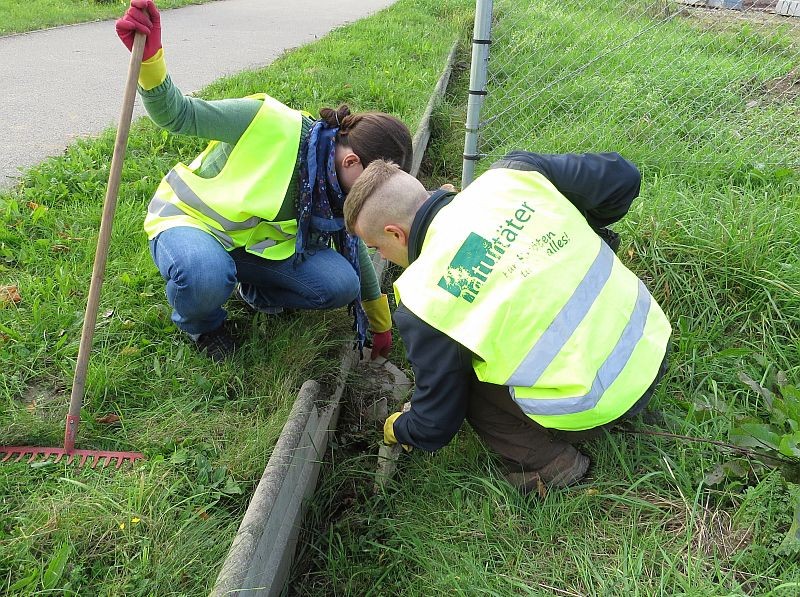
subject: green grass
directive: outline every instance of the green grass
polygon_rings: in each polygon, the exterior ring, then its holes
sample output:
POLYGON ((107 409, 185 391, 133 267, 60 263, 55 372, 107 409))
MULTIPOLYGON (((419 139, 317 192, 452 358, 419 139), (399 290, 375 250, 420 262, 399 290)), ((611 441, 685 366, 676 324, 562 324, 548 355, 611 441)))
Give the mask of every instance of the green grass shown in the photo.
MULTIPOLYGON (((610 12, 582 29, 590 20, 570 3, 537 3, 537 18, 526 22, 515 9, 508 15, 516 42, 536 49, 529 53, 495 45, 489 65, 504 64, 509 86, 519 90, 504 100, 530 109, 531 129, 514 120, 500 120, 493 153, 516 147, 537 151, 619 150, 639 163, 644 175, 641 197, 616 229, 623 235, 621 258, 644 280, 675 325, 671 368, 652 401, 665 420, 658 426, 635 423, 644 434, 617 433, 582 447, 593 461, 590 477, 577 488, 522 498, 500 479, 493 460, 466 425, 450 445, 432 456, 414 452, 403 460, 396 480, 385 491, 373 495, 374 456, 336 452, 315 499, 297 563, 292 595, 594 595, 788 596, 800 593, 798 518, 800 468, 797 463, 771 469, 749 456, 704 441, 735 443, 738 420, 770 421, 766 401, 738 378, 743 373, 765 386, 782 370, 790 387, 800 384, 800 179, 797 172, 778 163, 756 167, 748 144, 723 134, 716 139, 724 164, 697 163, 704 130, 730 131, 731 112, 703 113, 702 125, 680 142, 669 118, 658 118, 665 102, 677 113, 693 114, 693 96, 664 89, 664 83, 705 68, 715 75, 703 80, 696 94, 719 96, 718 81, 748 77, 749 58, 730 56, 721 61, 701 52, 672 66, 662 53, 633 48, 615 57, 633 86, 587 72, 552 88, 532 102, 527 60, 554 79, 574 67, 574 56, 556 49, 568 45, 588 63, 603 50, 597 35, 621 39, 631 22, 610 12), (653 116, 650 130, 631 136, 626 124, 644 109, 653 116), (701 440, 693 441, 646 434, 664 431, 701 440)), ((428 187, 459 181, 468 72, 462 70, 451 84, 449 96, 434 116, 434 139, 423 167, 428 187)), ((693 22, 681 20, 648 36, 651 47, 680 47, 701 35, 693 22)), ((768 155, 796 145, 797 109, 790 103, 763 152, 768 155)), ((704 46, 737 47, 743 36, 741 25, 722 30, 703 30, 704 46)), ((750 118, 772 122, 774 105, 763 105, 750 118)), ((780 47, 760 56, 760 64, 781 63, 780 47)), ((379 442, 378 433, 367 429, 353 447, 379 442)), ((467 43, 459 58, 469 61, 467 43)), ((783 428, 798 429, 796 419, 783 428)))
MULTIPOLYGON (((0 36, 85 22, 121 18, 130 3, 126 0, 0 0, 0 13, 3 17, 0 23, 0 36)), ((213 0, 159 0, 157 4, 160 10, 207 2, 213 0)))
MULTIPOLYGON (((346 412, 300 543, 292 595, 693 595, 795 596, 800 584, 794 508, 800 501, 796 467, 772 468, 714 444, 643 434, 615 434, 583 447, 594 460, 590 478, 574 489, 524 498, 502 482, 491 458, 466 426, 450 446, 431 456, 416 451, 404 458, 396 481, 375 496, 371 490, 378 431, 352 432, 346 412)), ((137 468, 113 475, 59 466, 0 466, 0 592, 62 591, 68 594, 204 594, 210 586, 301 381, 309 376, 330 380, 338 361, 333 356, 350 322, 341 311, 276 322, 232 308, 233 317, 251 341, 237 364, 217 366, 194 354, 170 324, 161 281, 151 264, 140 228, 143 209, 163 169, 194 154, 201 145, 165 135, 143 122, 134 129, 114 237, 79 441, 82 447, 145 450, 149 460, 137 468), (123 416, 119 426, 101 425, 95 419, 110 412, 123 416)), ((641 198, 617 229, 623 234, 622 259, 647 282, 675 326, 672 366, 653 400, 665 419, 658 428, 636 423, 640 431, 665 431, 705 440, 733 442, 738 416, 768 420, 767 402, 738 378, 741 372, 766 386, 780 369, 795 388, 800 382, 800 182, 796 171, 779 165, 756 166, 747 146, 722 133, 717 140, 726 165, 700 164, 693 158, 706 130, 730 131, 730 112, 697 115, 704 126, 675 132, 669 119, 658 119, 660 95, 682 112, 696 115, 690 94, 667 95, 662 79, 676 80, 684 66, 669 70, 663 53, 636 50, 616 58, 632 81, 651 92, 637 94, 590 73, 535 107, 542 126, 502 142, 534 150, 621 149, 641 165, 644 175, 641 198), (630 120, 643 106, 654 115, 648 129, 631 132, 630 120), (674 150, 652 152, 652 139, 678 139, 674 150), (591 147, 583 146, 586 130, 596 131, 591 147)), ((0 198, 0 280, 19 286, 23 302, 0 310, 0 442, 60 443, 112 140, 110 136, 73 146, 65 155, 30 172, 21 188, 0 198)), ((390 10, 288 55, 268 69, 223 80, 207 91, 215 97, 266 90, 288 103, 309 109, 348 100, 356 107, 394 110, 410 124, 418 121, 450 44, 472 2, 440 3, 403 0, 390 10)), ((434 141, 423 166, 428 187, 459 180, 468 70, 461 68, 433 121, 434 141)), ((712 31, 684 19, 652 32, 653 47, 687 44, 700 35, 720 48, 759 46, 758 34, 735 27, 712 31)), ((754 90, 745 57, 699 54, 687 66, 711 68, 702 94, 734 93, 716 88, 720 80, 741 78, 737 101, 754 90)), ((538 22, 517 23, 518 41, 559 48, 561 31, 538 22)), ((796 114, 788 109, 766 152, 795 143, 796 114)), ((573 63, 554 49, 535 54, 556 78, 573 63)), ((619 37, 632 26, 609 11, 598 30, 619 37)), ((759 69, 783 61, 780 46, 760 56, 759 69)), ((755 121, 774 122, 770 103, 750 114, 755 121)), ((583 17, 551 7, 566 26, 583 17)), ((597 48, 578 39, 576 46, 589 58, 597 48)), ((468 60, 467 26, 460 60, 468 60)), ((399 342, 392 357, 403 362, 399 342)))
MULTIPOLYGON (((85 595, 204 595, 209 591, 301 383, 308 377, 331 383, 339 364, 338 349, 351 338, 350 321, 345 309, 290 318, 255 317, 234 301, 228 307, 246 345, 232 362, 218 365, 197 354, 171 323, 160 276, 152 264, 141 225, 146 206, 161 176, 175 161, 191 159, 204 143, 168 135, 145 120, 134 123, 128 148, 77 442, 79 448, 143 451, 148 459, 140 465, 111 473, 56 464, 4 464, 0 470, 0 594, 31 594, 49 591, 85 595), (122 418, 116 425, 99 422, 108 413, 122 418)), ((28 171, 17 188, 0 195, 0 286, 17 286, 20 303, 0 303, 0 444, 60 446, 113 143, 113 130, 97 139, 75 143, 61 156, 28 171)), ((339 29, 314 44, 288 53, 269 67, 223 79, 205 91, 206 97, 232 97, 264 90, 290 105, 312 111, 347 100, 354 110, 390 110, 414 126, 420 119, 456 33, 453 28, 430 30, 434 20, 465 24, 469 3, 463 0, 413 2, 406 0, 366 20, 339 29)))

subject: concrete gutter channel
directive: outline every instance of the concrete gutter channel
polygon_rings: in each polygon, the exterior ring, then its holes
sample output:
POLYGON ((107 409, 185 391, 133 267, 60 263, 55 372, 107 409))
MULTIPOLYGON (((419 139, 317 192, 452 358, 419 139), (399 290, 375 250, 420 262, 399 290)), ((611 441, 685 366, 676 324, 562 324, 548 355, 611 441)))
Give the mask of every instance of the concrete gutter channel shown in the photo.
MULTIPOLYGON (((336 388, 328 400, 321 396, 322 388, 315 380, 307 380, 300 389, 293 407, 255 491, 212 590, 212 597, 237 595, 258 596, 276 596, 285 593, 298 537, 309 498, 313 495, 330 438, 335 431, 341 407, 341 400, 350 370, 358 364, 358 353, 351 349, 349 340, 344 347, 336 388)), ((455 59, 458 41, 452 47, 444 69, 430 98, 413 140, 412 174, 417 176, 430 136, 430 120, 432 113, 445 94, 455 59)), ((395 402, 400 401, 410 382, 398 369, 387 362, 384 366, 394 379, 395 402)), ((376 253, 376 270, 381 280, 385 263, 376 253)), ((385 462, 379 464, 383 475, 392 475, 385 462)))

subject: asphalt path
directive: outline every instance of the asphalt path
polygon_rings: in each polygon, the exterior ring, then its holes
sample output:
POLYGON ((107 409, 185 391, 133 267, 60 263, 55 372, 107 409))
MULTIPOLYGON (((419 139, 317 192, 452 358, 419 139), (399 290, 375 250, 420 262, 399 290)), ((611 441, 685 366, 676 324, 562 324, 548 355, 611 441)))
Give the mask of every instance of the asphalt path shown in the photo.
MULTIPOLYGON (((77 138, 94 136, 117 123, 130 55, 116 35, 113 20, 63 27, 0 38, 0 188, 12 186, 22 170, 60 153, 77 138)), ((336 27, 360 19, 392 4, 396 0, 338 0, 334 3, 320 0, 218 0, 206 4, 162 11, 162 43, 168 68, 177 85, 186 93, 197 91, 220 77, 269 64, 285 50, 312 42, 336 27)), ((134 118, 144 113, 137 96, 134 118)))

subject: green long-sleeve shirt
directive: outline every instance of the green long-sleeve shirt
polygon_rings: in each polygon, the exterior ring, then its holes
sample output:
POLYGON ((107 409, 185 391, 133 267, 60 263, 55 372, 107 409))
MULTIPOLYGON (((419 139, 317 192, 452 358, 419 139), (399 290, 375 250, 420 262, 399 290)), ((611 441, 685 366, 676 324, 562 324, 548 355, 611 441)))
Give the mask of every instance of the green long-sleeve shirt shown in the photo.
MULTIPOLYGON (((220 142, 205 159, 196 173, 202 178, 210 178, 217 175, 223 168, 233 147, 252 121, 262 105, 260 100, 249 98, 239 98, 216 100, 205 100, 184 95, 168 76, 161 84, 150 90, 144 90, 140 85, 139 93, 150 118, 160 127, 173 133, 195 136, 220 142)), ((361 294, 363 300, 373 300, 381 296, 379 284, 367 249, 363 242, 359 240, 359 256, 361 275, 361 294)), ((297 218, 296 203, 298 191, 299 168, 296 166, 284 200, 275 220, 279 221, 297 218)), ((308 133, 313 122, 310 118, 303 117, 303 136, 308 133)))

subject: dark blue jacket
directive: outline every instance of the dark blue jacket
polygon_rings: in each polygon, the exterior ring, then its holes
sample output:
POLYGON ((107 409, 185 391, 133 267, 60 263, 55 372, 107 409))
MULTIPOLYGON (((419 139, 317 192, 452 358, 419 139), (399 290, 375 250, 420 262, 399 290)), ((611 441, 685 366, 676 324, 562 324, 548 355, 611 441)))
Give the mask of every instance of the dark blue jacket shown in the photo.
MULTIPOLYGON (((471 351, 423 321, 401 304, 394 313, 394 321, 403 340, 415 377, 416 387, 411 400, 412 408, 394 422, 394 432, 398 442, 433 452, 449 443, 460 427, 467 413, 469 385, 474 376, 471 351)), ((628 211, 632 202, 639 195, 641 176, 636 167, 616 153, 590 154, 538 154, 515 150, 490 167, 539 171, 584 214, 588 223, 606 239, 603 228, 621 219, 628 211)), ((413 262, 419 254, 430 223, 440 210, 452 200, 456 193, 438 191, 416 213, 409 236, 409 263, 413 262)))

